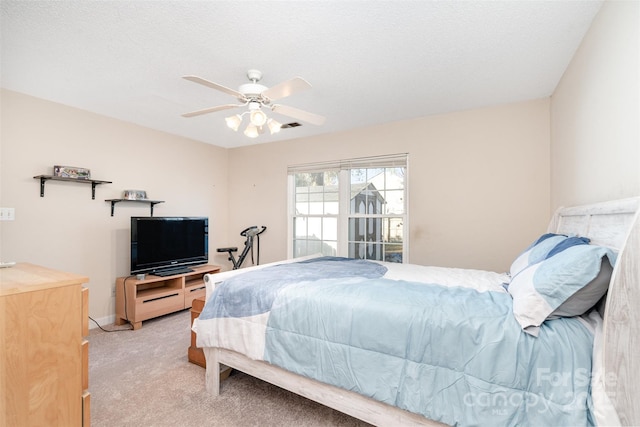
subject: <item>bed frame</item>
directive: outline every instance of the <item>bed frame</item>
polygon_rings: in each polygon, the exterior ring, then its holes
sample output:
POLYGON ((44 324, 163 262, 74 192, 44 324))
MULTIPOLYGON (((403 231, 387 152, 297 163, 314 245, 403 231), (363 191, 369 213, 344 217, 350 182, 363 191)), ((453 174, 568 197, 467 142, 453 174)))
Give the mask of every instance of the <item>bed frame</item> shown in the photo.
MULTIPOLYGON (((622 425, 640 425, 640 323, 640 215, 638 211, 640 198, 632 198, 576 207, 559 209, 552 218, 548 231, 589 237, 593 243, 610 247, 620 252, 613 273, 607 297, 604 318, 604 346, 603 357, 605 391, 615 408, 622 425)), ((220 391, 220 364, 231 367, 364 421, 378 426, 409 425, 444 426, 442 424, 361 395, 294 374, 264 362, 250 359, 236 352, 220 348, 204 348, 207 363, 206 380, 207 391, 216 396, 220 391)))

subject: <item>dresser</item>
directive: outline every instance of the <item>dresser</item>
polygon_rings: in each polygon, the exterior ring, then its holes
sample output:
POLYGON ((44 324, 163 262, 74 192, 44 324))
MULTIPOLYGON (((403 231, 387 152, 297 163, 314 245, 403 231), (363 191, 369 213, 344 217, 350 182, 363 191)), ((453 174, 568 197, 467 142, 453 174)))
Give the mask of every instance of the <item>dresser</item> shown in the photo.
POLYGON ((26 263, 19 263, 12 267, 0 269, 0 426, 90 426, 90 395, 88 391, 88 342, 85 338, 88 334, 88 290, 81 285, 89 281, 87 277, 26 263))

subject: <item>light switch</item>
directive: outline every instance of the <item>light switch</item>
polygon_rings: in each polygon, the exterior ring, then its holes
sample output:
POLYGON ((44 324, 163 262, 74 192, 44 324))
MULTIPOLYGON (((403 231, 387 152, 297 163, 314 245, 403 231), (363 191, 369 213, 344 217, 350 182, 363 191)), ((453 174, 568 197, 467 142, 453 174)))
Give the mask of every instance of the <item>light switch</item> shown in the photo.
POLYGON ((11 221, 15 220, 15 208, 6 208, 2 207, 4 208, 0 208, 0 220, 3 221, 11 221))

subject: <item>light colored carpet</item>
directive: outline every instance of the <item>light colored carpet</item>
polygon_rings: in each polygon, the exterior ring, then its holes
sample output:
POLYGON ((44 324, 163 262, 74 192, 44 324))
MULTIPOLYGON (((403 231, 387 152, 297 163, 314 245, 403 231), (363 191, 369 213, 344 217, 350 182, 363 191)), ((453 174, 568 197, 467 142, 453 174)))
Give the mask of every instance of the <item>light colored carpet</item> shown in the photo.
MULTIPOLYGON (((91 422, 94 427, 134 426, 139 427, 164 426, 354 426, 361 427, 370 425, 237 371, 222 383, 220 396, 213 398, 206 393, 204 381, 205 369, 188 362, 187 351, 190 344, 190 311, 186 310, 144 322, 142 328, 136 331, 129 330, 109 333, 94 328, 90 333, 89 390, 91 394, 91 422)), ((105 329, 121 328, 108 324, 105 329)))

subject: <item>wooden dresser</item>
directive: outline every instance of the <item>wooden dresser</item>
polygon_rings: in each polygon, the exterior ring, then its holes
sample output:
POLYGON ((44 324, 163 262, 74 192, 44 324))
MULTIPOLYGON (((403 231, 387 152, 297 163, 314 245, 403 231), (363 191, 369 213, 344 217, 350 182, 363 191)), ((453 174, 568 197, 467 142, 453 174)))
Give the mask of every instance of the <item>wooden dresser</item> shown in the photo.
POLYGON ((88 282, 87 277, 55 270, 27 263, 19 263, 12 267, 0 269, 0 426, 90 426, 90 396, 88 392, 88 343, 84 338, 88 333, 88 290, 81 285, 88 282))

